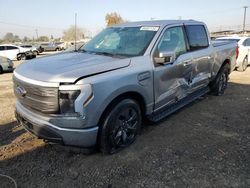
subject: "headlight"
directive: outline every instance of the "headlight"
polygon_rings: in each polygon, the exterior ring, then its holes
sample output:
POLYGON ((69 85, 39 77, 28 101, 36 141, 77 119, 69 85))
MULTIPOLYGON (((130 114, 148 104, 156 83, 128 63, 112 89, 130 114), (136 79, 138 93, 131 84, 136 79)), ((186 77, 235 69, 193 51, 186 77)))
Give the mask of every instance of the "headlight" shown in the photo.
POLYGON ((80 94, 80 90, 77 90, 73 91, 60 91, 59 94, 60 113, 63 114, 68 114, 75 113, 75 107, 74 103, 77 98, 80 94))
POLYGON ((60 113, 63 114, 75 114, 77 113, 83 115, 83 109, 84 105, 88 102, 93 94, 92 93, 92 89, 91 85, 87 84, 85 85, 64 85, 60 86, 59 91, 59 99, 60 113))
POLYGON ((7 60, 7 61, 9 65, 9 66, 13 66, 13 64, 12 60, 8 59, 7 60))

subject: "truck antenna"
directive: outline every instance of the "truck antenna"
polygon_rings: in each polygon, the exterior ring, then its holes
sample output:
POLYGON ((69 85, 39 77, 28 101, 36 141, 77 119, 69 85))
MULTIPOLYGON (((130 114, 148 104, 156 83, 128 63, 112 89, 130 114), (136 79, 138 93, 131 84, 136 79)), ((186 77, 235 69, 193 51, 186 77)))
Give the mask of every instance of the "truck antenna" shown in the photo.
POLYGON ((75 52, 76 50, 77 52, 76 47, 77 33, 77 13, 75 13, 75 38, 74 36, 75 40, 74 44, 75 46, 75 52))

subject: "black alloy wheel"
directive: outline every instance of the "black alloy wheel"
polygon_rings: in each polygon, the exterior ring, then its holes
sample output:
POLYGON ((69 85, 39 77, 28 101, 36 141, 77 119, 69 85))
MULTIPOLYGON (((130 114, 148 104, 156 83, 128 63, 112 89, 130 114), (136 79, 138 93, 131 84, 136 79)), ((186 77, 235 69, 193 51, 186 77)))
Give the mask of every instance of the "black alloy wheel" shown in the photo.
POLYGON ((135 101, 131 99, 124 99, 115 106, 106 117, 104 123, 104 124, 101 128, 99 142, 100 140, 100 148, 103 153, 112 154, 132 144, 136 139, 138 133, 141 127, 141 121, 142 121, 140 108, 136 101, 135 101))

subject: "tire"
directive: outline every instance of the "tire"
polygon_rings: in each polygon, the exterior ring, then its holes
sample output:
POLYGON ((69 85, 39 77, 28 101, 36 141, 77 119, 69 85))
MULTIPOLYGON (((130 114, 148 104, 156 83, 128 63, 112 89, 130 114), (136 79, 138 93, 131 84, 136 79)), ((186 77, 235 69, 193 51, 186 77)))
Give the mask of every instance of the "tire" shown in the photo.
POLYGON ((26 60, 26 55, 24 54, 22 54, 20 60, 26 60))
POLYGON ((224 65, 219 72, 216 77, 215 80, 210 83, 210 85, 211 93, 217 96, 223 95, 227 87, 228 83, 229 67, 228 65, 224 65))
POLYGON ((106 116, 103 121, 103 125, 100 128, 98 138, 99 149, 105 154, 112 154, 117 152, 124 148, 128 147, 130 145, 135 141, 138 134, 141 128, 142 119, 140 106, 135 100, 129 99, 124 99, 121 101, 112 108, 108 112, 106 116))
POLYGON ((243 61, 241 65, 240 64, 240 68, 239 66, 237 70, 241 72, 243 72, 247 69, 248 63, 248 57, 246 56, 243 61))
POLYGON ((4 73, 3 72, 3 69, 0 65, 0 74, 4 73))
POLYGON ((33 53, 35 56, 39 55, 39 52, 37 51, 33 51, 33 53))

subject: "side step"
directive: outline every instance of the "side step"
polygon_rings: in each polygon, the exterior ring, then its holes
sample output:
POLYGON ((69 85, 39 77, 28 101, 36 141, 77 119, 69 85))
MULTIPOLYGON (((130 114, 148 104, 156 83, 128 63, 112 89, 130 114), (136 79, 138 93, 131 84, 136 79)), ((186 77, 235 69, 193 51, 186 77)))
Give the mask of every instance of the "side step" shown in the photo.
POLYGON ((210 91, 209 87, 205 87, 191 94, 175 103, 165 107, 164 108, 159 110, 159 111, 154 112, 153 114, 148 117, 150 121, 157 122, 171 114, 183 107, 199 98, 200 97, 204 95, 210 91))

